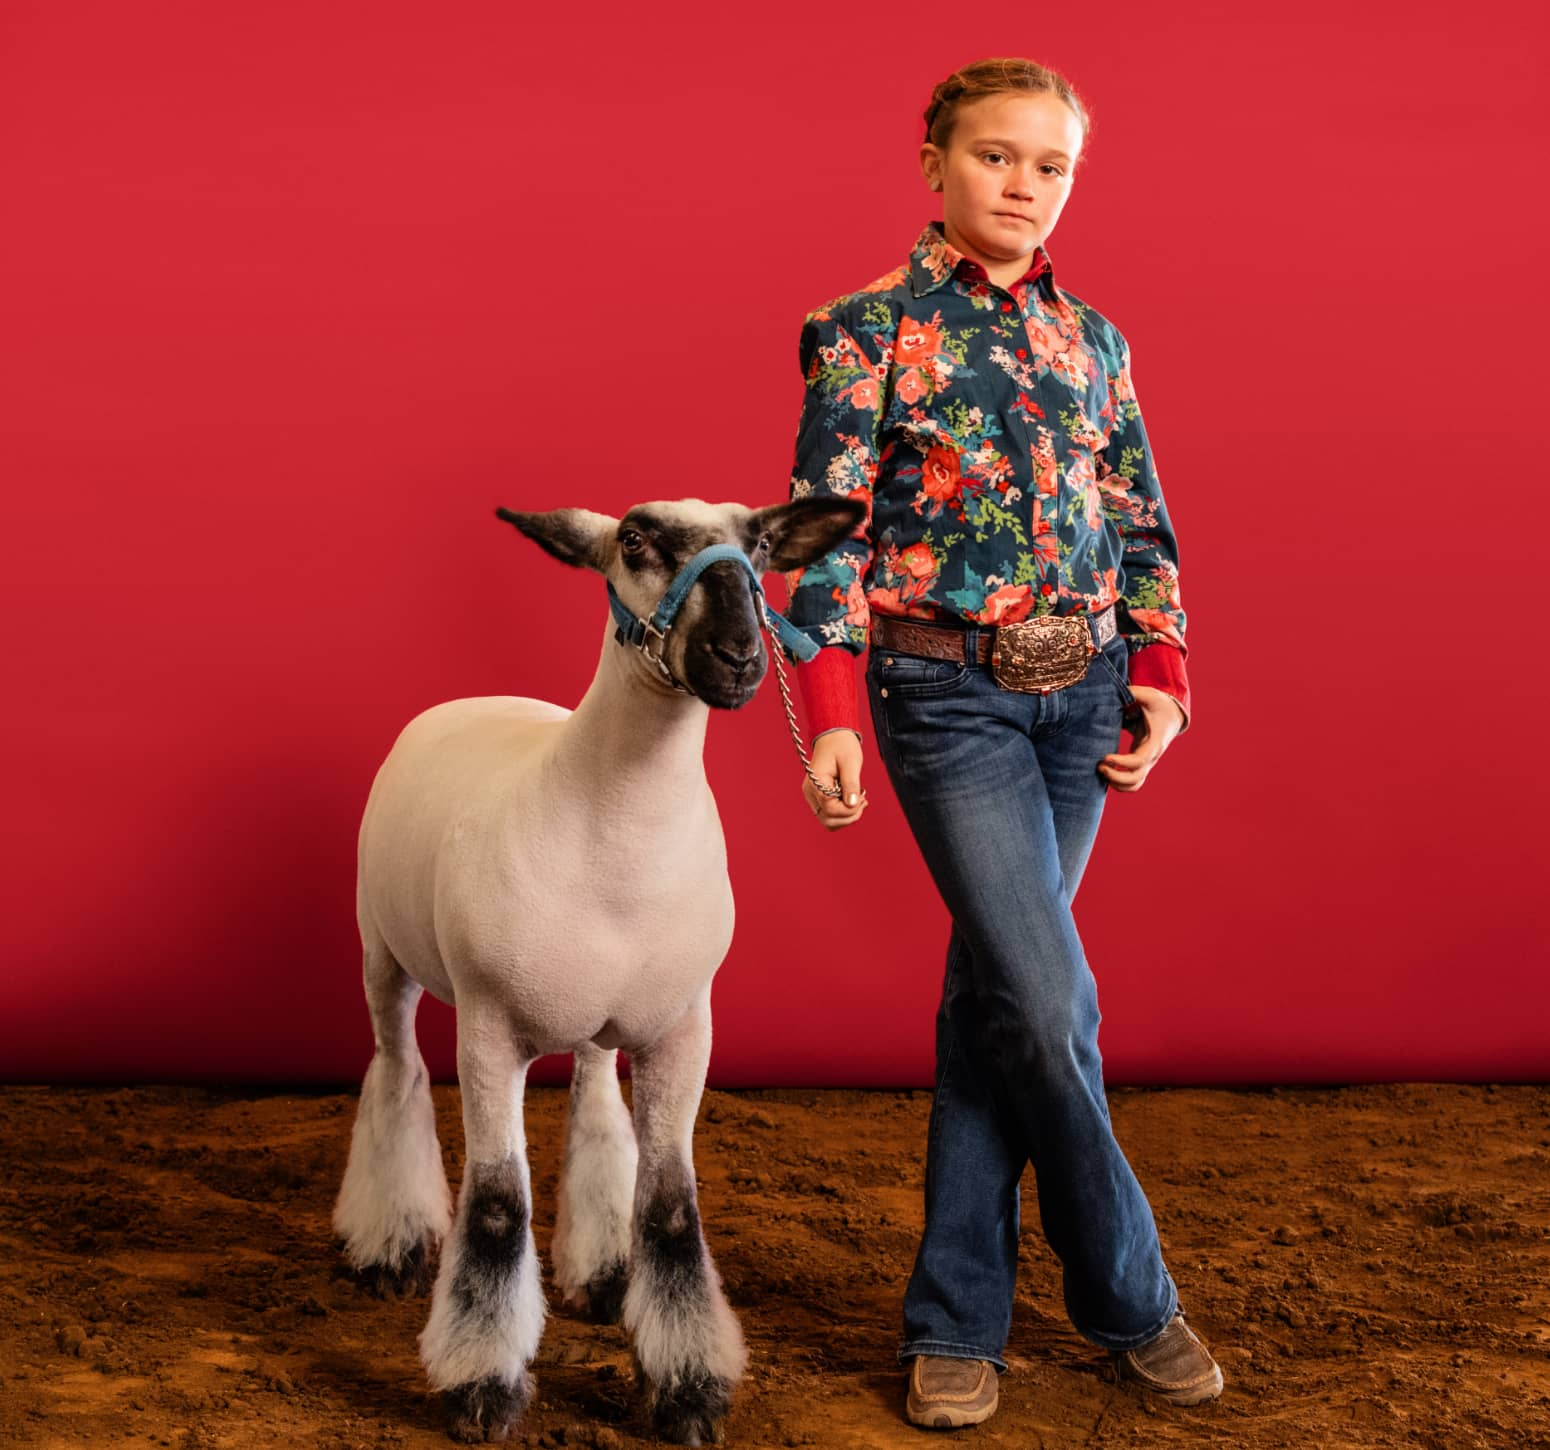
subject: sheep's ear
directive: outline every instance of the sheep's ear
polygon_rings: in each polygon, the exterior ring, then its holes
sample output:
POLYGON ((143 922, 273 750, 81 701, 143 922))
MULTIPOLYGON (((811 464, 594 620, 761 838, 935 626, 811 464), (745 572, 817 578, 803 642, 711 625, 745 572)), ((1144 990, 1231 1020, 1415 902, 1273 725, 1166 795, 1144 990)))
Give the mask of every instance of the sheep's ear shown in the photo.
POLYGON ((563 563, 604 572, 608 557, 608 544, 617 531, 618 518, 584 509, 565 508, 541 512, 514 511, 498 506, 496 516, 510 523, 563 563))
POLYGON ((759 527, 773 536, 769 566, 781 572, 802 567, 826 554, 854 531, 866 516, 866 504, 859 500, 826 496, 804 498, 756 511, 759 527))

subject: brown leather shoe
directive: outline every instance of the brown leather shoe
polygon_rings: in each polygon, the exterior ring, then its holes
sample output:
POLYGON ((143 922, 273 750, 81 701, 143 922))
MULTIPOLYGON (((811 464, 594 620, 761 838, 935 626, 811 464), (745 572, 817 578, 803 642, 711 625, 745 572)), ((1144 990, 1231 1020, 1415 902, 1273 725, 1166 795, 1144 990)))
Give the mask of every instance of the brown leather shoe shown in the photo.
POLYGON ((1180 1310, 1161 1333, 1145 1344, 1124 1352, 1110 1351, 1120 1379, 1132 1379, 1170 1403, 1190 1405, 1217 1397, 1223 1389, 1223 1375, 1206 1346, 1184 1322, 1184 1312, 1180 1310))
POLYGON ((909 1380, 906 1409, 908 1419, 915 1425, 933 1429, 950 1429, 983 1422, 994 1412, 998 1403, 998 1376, 994 1365, 985 1360, 919 1355, 913 1359, 909 1380))

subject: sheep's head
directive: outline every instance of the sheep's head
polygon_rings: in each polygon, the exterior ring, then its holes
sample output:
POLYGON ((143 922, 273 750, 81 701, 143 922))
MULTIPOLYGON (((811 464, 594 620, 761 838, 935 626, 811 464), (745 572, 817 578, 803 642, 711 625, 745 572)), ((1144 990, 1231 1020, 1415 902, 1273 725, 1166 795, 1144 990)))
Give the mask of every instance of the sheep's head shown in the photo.
MULTIPOLYGON (((649 617, 681 568, 703 548, 730 543, 747 557, 755 574, 796 569, 824 556, 865 518, 865 504, 847 499, 811 497, 755 510, 736 503, 711 504, 695 499, 639 503, 619 518, 582 509, 523 512, 498 509, 501 516, 563 562, 604 574, 625 606, 642 619, 649 617)), ((758 585, 735 560, 723 560, 707 567, 690 592, 660 648, 666 666, 696 697, 717 708, 739 708, 751 699, 769 666, 754 595, 758 585)), ((659 688, 670 688, 651 663, 635 654, 637 668, 659 688)))

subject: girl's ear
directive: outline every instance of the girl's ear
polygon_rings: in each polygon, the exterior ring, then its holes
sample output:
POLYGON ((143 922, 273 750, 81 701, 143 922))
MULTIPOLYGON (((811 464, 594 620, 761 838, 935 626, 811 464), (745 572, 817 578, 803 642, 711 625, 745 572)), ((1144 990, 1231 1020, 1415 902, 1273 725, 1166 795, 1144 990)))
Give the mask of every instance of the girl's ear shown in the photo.
POLYGON ((935 191, 940 190, 940 149, 932 143, 927 142, 922 145, 920 152, 920 164, 922 172, 926 179, 930 190, 935 191))
POLYGON ((544 512, 524 512, 497 507, 496 516, 510 523, 563 563, 604 572, 607 566, 609 545, 618 528, 618 518, 584 509, 563 508, 544 512))
POLYGON ((853 533, 867 515, 867 506, 863 501, 830 496, 805 498, 759 510, 755 516, 760 528, 772 535, 768 567, 782 572, 802 567, 830 552, 839 542, 853 533))

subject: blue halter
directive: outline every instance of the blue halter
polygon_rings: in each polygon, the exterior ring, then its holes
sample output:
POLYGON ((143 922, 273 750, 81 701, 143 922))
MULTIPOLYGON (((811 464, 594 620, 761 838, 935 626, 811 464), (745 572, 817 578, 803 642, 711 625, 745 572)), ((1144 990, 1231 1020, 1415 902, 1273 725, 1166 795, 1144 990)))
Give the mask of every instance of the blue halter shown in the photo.
POLYGON ((820 647, 767 604, 760 579, 747 555, 731 544, 716 544, 701 550, 685 563, 671 583, 648 620, 639 619, 620 599, 611 582, 607 583, 610 608, 618 626, 614 637, 619 644, 636 646, 679 691, 689 692, 670 672, 663 657, 667 632, 701 574, 711 565, 723 561, 739 563, 750 575, 761 621, 793 660, 808 661, 816 656, 820 647), (655 655, 647 646, 652 635, 660 641, 655 655))

